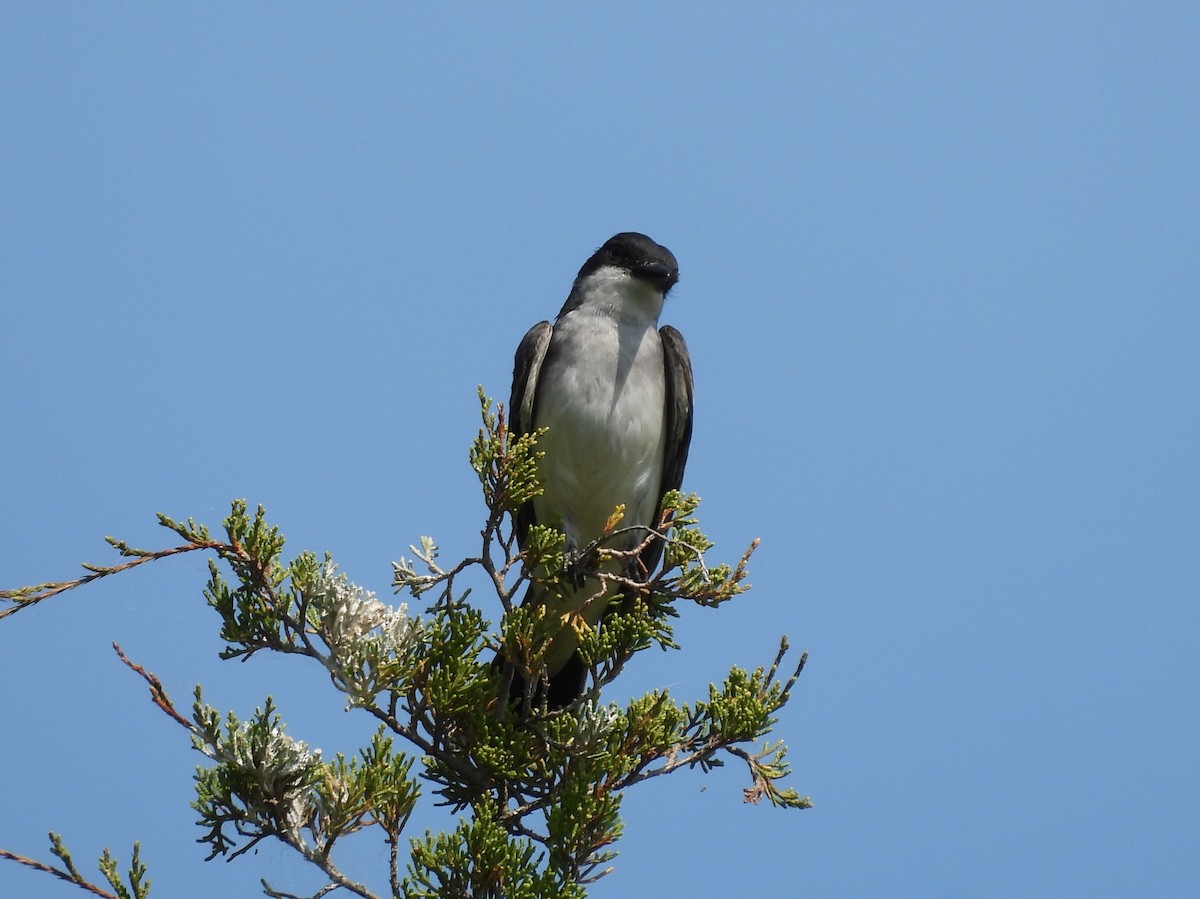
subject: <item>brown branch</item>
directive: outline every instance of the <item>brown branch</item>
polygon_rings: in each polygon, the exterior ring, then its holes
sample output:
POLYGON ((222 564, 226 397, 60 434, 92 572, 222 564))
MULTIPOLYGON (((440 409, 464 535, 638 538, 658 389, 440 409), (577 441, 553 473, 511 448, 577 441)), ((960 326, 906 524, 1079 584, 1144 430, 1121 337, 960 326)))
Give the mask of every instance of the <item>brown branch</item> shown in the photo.
POLYGON ((73 874, 53 867, 29 858, 0 848, 0 858, 8 859, 42 872, 48 873, 105 899, 119 899, 115 895, 106 891, 83 879, 77 872, 73 874))
MULTIPOLYGON (((329 879, 333 885, 366 899, 378 899, 377 895, 370 890, 364 885, 351 880, 327 857, 318 850, 309 848, 303 844, 284 840, 308 861, 318 867, 329 879)), ((325 895, 326 890, 324 888, 313 897, 325 895)))
POLYGON ((113 642, 112 646, 124 664, 144 679, 148 684, 152 700, 161 710, 191 732, 196 733, 196 726, 191 722, 178 713, 166 692, 159 678, 151 672, 146 671, 142 666, 130 660, 117 643, 113 642))
POLYGON ((752 786, 743 789, 743 799, 744 803, 757 805, 764 798, 771 798, 773 788, 768 778, 763 775, 757 762, 758 757, 753 757, 749 752, 736 746, 725 747, 727 752, 743 760, 748 768, 753 782, 752 786))
POLYGON ((15 602, 14 606, 0 611, 0 619, 4 618, 47 599, 110 575, 124 572, 145 563, 196 550, 234 550, 229 544, 213 541, 202 541, 139 555, 131 561, 114 566, 97 566, 84 562, 82 566, 91 573, 72 581, 43 583, 29 587, 0 591, 0 599, 15 602))

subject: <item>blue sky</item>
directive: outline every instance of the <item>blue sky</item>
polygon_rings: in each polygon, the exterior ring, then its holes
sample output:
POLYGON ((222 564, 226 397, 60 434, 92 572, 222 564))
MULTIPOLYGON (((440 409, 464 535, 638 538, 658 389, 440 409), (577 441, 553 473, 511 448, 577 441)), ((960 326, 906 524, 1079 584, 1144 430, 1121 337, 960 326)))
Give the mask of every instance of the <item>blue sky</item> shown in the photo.
MULTIPOLYGON (((153 512, 218 523, 233 497, 264 504, 296 549, 329 550, 353 579, 386 595, 391 561, 427 532, 450 558, 473 552, 482 508, 465 455, 476 426, 475 385, 506 396, 514 347, 530 323, 555 314, 581 261, 616 230, 642 230, 675 251, 683 274, 663 317, 688 337, 697 377, 696 429, 685 486, 703 495, 706 527, 728 559, 759 535, 750 594, 730 608, 684 612, 678 653, 639 658, 612 698, 668 684, 679 699, 697 698, 733 664, 765 664, 784 631, 812 660, 776 730, 791 745, 795 785, 816 807, 798 814, 741 805, 741 771, 679 774, 631 793, 616 870, 591 895, 1038 896, 1184 895, 1196 885, 1200 540, 1200 177, 1200 11, 1189 3, 849 3, 698 10, 695 4, 460 6, 7 3, 0 13, 1 163, 0 374, 4 389, 0 579, 6 587, 72 575, 79 561, 107 562, 103 534, 161 546, 153 512)), ((184 704, 200 680, 213 704, 245 714, 272 693, 295 736, 331 752, 356 747, 370 726, 342 709, 321 675, 290 659, 219 663, 215 617, 200 598, 205 563, 189 556, 49 603, 0 623, 1 847, 46 858, 45 831, 63 830, 80 863, 141 838, 158 896, 254 895, 258 880, 309 893, 318 883, 275 846, 232 864, 204 863, 188 804, 196 756, 108 648, 116 639, 184 704)), ((0 864, 0 896, 73 896, 70 887, 0 864)), ((370 839, 348 847, 347 869, 381 883, 384 849, 370 839)))

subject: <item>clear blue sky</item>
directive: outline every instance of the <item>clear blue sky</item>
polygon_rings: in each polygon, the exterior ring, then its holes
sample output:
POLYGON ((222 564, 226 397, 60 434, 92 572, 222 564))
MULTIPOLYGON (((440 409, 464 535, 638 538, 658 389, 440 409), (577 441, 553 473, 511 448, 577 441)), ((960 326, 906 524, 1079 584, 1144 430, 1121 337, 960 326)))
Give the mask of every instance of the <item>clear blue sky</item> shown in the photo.
MULTIPOLYGON (((801 814, 741 805, 742 772, 683 773, 630 794, 617 868, 593 896, 1183 896, 1200 881, 1197 686, 1200 682, 1200 7, 1190 3, 840 3, 736 5, 705 14, 694 4, 391 5, 6 3, 0 17, 3 134, 0 138, 0 378, 4 392, 0 580, 6 586, 71 576, 78 561, 107 562, 102 534, 162 546, 154 511, 217 523, 235 496, 264 503, 295 549, 329 550, 354 579, 387 595, 391 561, 426 532, 453 558, 473 551, 482 509, 465 454, 475 428, 475 385, 506 395, 514 346, 529 325, 556 312, 581 261, 616 230, 643 230, 676 252, 683 274, 663 317, 687 335, 697 373, 696 431, 685 486, 703 495, 706 526, 727 558, 760 535, 751 595, 723 611, 687 610, 678 630, 683 652, 640 658, 613 698, 668 683, 678 698, 696 698, 731 665, 768 662, 783 631, 812 661, 776 731, 792 745, 795 786, 816 804, 801 814)), ((45 858, 45 831, 62 829, 81 864, 107 845, 123 857, 140 837, 159 896, 254 895, 258 878, 310 893, 317 881, 276 846, 229 865, 203 862, 188 804, 196 756, 108 648, 116 639, 185 705, 197 680, 213 704, 245 714, 271 692, 296 736, 330 752, 356 747, 368 724, 346 713, 320 674, 291 659, 220 664, 214 616, 200 598, 205 563, 191 556, 47 604, 0 623, 0 846, 45 858)), ((0 896, 72 896, 73 889, 0 864, 0 896)), ((350 848, 345 867, 379 884, 387 864, 370 839, 350 848)))

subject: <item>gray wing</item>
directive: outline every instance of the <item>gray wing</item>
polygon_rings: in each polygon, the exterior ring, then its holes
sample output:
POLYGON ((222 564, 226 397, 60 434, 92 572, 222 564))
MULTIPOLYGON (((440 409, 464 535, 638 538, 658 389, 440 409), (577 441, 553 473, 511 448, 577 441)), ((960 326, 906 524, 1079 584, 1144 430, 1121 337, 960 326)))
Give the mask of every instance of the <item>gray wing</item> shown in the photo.
MULTIPOLYGON (((521 341, 515 355, 512 388, 509 405, 509 426, 514 435, 522 435, 533 431, 537 390, 540 372, 549 346, 553 328, 549 321, 542 321, 532 327, 521 341)), ((518 511, 514 518, 519 546, 523 547, 529 527, 536 523, 532 502, 527 502, 518 511)))
MULTIPOLYGON (((664 326, 659 330, 664 352, 665 382, 666 388, 665 421, 666 436, 659 503, 667 491, 680 489, 690 446, 693 422, 694 388, 692 367, 688 350, 682 335, 672 326, 664 326)), ((640 558, 648 571, 654 571, 663 547, 657 540, 645 549, 640 558)))
POLYGON ((693 422, 694 387, 692 367, 688 350, 682 335, 672 326, 664 326, 660 331, 664 352, 666 395, 665 423, 666 439, 662 477, 662 493, 680 488, 690 446, 693 422))

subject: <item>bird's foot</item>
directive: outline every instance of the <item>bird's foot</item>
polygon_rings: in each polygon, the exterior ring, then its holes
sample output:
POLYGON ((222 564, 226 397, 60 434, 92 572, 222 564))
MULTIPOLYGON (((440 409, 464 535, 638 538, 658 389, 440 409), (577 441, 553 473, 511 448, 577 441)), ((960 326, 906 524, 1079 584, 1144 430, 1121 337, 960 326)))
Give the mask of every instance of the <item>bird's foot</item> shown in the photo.
POLYGON ((641 559, 636 555, 632 555, 626 562, 624 576, 630 580, 640 584, 644 583, 648 580, 648 575, 643 565, 641 559))

